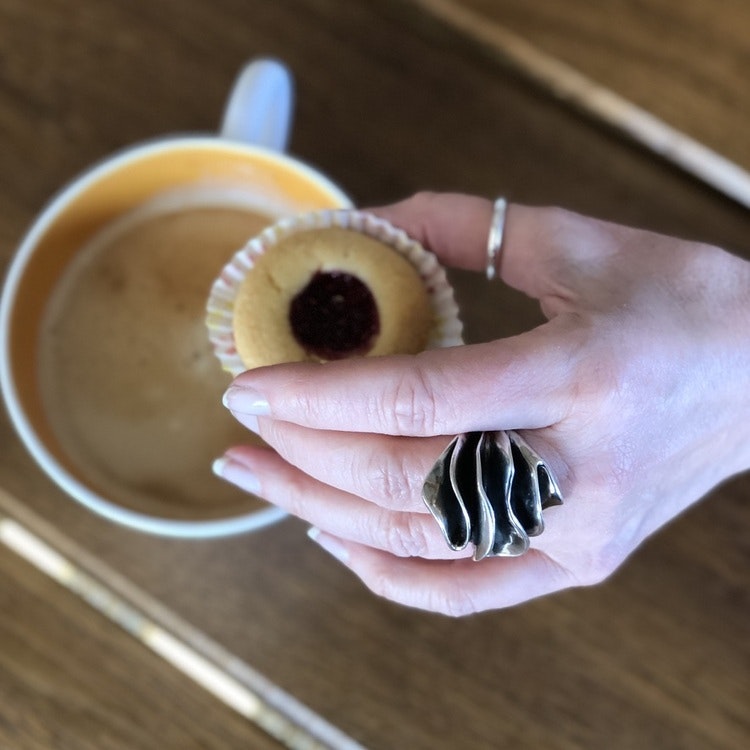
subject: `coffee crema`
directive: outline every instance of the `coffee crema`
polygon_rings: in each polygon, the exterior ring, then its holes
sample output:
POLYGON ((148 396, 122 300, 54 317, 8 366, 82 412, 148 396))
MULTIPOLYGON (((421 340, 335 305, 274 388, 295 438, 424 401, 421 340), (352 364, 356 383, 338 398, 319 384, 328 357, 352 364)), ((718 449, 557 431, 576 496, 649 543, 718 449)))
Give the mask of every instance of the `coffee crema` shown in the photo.
POLYGON ((77 256, 58 285, 46 311, 39 344, 39 374, 42 395, 52 429, 71 461, 105 498, 139 512, 174 518, 208 518, 225 515, 228 509, 246 512, 264 505, 211 474, 210 463, 230 445, 256 440, 221 406, 220 399, 229 382, 210 348, 205 329, 205 303, 212 280, 232 254, 273 220, 263 213, 238 206, 207 205, 162 211, 141 211, 98 234, 77 256))

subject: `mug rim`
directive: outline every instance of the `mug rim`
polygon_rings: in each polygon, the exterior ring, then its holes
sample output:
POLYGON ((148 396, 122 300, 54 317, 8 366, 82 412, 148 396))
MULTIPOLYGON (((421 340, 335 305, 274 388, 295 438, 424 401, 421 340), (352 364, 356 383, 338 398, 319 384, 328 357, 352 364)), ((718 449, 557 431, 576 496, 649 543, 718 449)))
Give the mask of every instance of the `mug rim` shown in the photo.
POLYGON ((325 174, 297 158, 266 147, 207 134, 183 134, 161 137, 131 145, 102 158, 71 179, 50 198, 25 231, 9 263, 0 293, 0 391, 11 421, 21 441, 48 477, 75 500, 99 515, 127 527, 162 536, 185 538, 210 538, 252 531, 271 524, 287 515, 283 510, 273 506, 230 517, 192 520, 163 518, 132 510, 108 500, 74 477, 45 446, 23 408, 10 362, 10 328, 19 285, 39 240, 70 203, 96 182, 134 159, 156 155, 162 152, 192 147, 222 150, 235 150, 244 154, 255 154, 274 159, 323 187, 341 206, 351 207, 351 199, 325 174))

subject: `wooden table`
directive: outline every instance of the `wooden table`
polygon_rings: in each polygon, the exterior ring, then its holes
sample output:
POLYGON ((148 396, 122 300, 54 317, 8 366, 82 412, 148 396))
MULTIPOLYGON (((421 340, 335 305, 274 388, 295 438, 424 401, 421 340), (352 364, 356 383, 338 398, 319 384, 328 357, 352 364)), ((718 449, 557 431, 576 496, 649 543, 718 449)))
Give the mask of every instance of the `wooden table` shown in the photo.
MULTIPOLYGON (((748 475, 730 481, 643 546, 614 577, 596 588, 573 590, 510 610, 454 620, 405 609, 372 597, 350 574, 307 541, 302 524, 289 520, 259 534, 216 541, 184 542, 142 536, 92 516, 54 487, 28 457, 4 414, 0 417, 0 742, 0 748, 254 748, 289 747, 446 748, 741 748, 750 744, 748 617, 748 475)), ((392 200, 422 188, 460 190, 565 206, 595 215, 718 243, 750 258, 750 219, 746 209, 553 96, 474 34, 454 26, 434 3, 405 0, 251 0, 124 0, 27 2, 4 0, 0 4, 0 262, 6 265, 25 227, 53 192, 82 168, 116 148, 167 132, 215 129, 228 87, 245 59, 261 54, 283 58, 296 74, 298 101, 291 151, 331 175, 362 205, 392 200)), ((584 3, 568 3, 563 24, 553 2, 474 2, 465 6, 561 58, 643 106, 663 106, 658 115, 747 167, 746 33, 717 38, 714 5, 706 0, 603 3, 630 21, 616 24, 584 3), (688 75, 706 83, 676 97, 669 82, 688 75), (694 54, 699 41, 718 45, 718 58, 694 54), (644 75, 650 54, 659 61, 659 75, 644 75), (725 106, 709 108, 716 90, 725 106), (659 26, 670 33, 668 55, 659 26)), ((474 275, 453 274, 470 341, 486 339, 527 328, 539 319, 533 306, 517 294, 498 292, 474 275)), ((747 29, 747 6, 738 0, 721 6, 720 29, 747 29)))

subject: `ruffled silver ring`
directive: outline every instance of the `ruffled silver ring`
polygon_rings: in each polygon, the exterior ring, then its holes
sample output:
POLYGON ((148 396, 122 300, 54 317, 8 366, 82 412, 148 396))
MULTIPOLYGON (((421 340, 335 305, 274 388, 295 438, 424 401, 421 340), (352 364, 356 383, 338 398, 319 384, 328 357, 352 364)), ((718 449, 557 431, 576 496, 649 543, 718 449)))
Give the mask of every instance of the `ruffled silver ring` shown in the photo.
POLYGON ((496 556, 520 556, 529 549, 531 536, 540 535, 544 529, 542 511, 551 506, 562 504, 562 495, 555 479, 547 465, 517 432, 493 431, 461 434, 454 438, 438 459, 426 478, 422 493, 424 502, 438 523, 448 545, 453 550, 463 550, 470 543, 474 545, 474 561, 496 556))

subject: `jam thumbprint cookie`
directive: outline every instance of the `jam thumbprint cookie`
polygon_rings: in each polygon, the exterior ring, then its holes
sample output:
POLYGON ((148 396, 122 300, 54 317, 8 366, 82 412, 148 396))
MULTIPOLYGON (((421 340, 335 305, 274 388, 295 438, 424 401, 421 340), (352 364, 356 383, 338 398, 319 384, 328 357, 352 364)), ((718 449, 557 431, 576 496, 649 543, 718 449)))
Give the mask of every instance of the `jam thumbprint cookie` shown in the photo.
POLYGON ((309 360, 323 362, 357 356, 415 354, 428 348, 461 344, 461 324, 451 288, 435 256, 382 219, 356 210, 322 211, 284 220, 263 231, 232 258, 212 287, 207 320, 211 342, 225 370, 234 375, 251 368, 286 362, 309 360))

